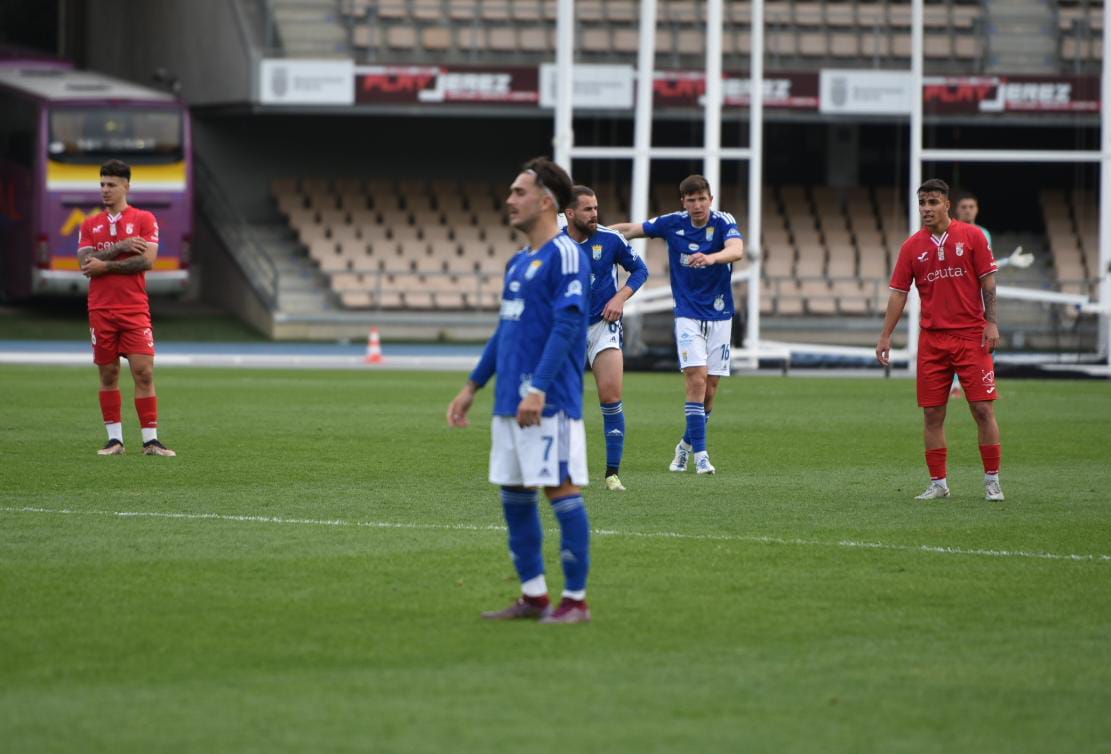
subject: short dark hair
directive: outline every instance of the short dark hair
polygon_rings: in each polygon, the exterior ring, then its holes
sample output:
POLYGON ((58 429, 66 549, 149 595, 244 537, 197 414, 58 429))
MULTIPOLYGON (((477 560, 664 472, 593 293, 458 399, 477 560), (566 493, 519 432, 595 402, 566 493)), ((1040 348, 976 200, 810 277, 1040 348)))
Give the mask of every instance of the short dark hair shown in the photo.
POLYGON ((578 200, 583 196, 593 197, 597 196, 593 189, 585 185, 577 184, 573 186, 572 193, 572 199, 567 208, 569 209, 578 207, 578 200))
POLYGON ((958 203, 963 200, 970 199, 974 201, 978 205, 980 204, 979 200, 977 196, 970 192, 962 192, 958 197, 958 203))
POLYGON ((679 185, 679 192, 681 197, 684 197, 705 191, 708 194, 712 194, 709 183, 704 176, 697 174, 692 174, 684 179, 679 185))
POLYGON ((131 179, 131 169, 127 164, 119 160, 114 159, 106 162, 100 167, 100 176, 120 177, 128 181, 131 179))
POLYGON ((949 187, 947 183, 940 179, 935 178, 931 178, 922 183, 917 189, 916 194, 937 192, 947 198, 949 194, 949 187))
POLYGON ((573 203, 573 183, 569 175, 563 168, 546 157, 536 157, 526 162, 522 167, 522 172, 531 172, 540 186, 549 190, 554 196, 557 206, 557 212, 561 212, 573 203))

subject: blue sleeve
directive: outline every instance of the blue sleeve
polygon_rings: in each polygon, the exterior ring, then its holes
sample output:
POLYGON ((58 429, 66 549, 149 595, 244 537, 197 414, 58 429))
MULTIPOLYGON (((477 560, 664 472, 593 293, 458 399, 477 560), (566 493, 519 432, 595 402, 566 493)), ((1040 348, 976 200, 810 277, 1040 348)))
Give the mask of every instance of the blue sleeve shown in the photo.
POLYGON ((561 269, 557 272, 553 264, 554 305, 555 309, 552 327, 532 378, 532 386, 547 393, 556 374, 571 351, 576 339, 586 340, 586 314, 588 310, 587 297, 590 291, 590 257, 576 244, 570 245, 563 252, 561 269))
POLYGON ((625 284, 635 293, 646 281, 649 275, 646 264, 622 236, 621 244, 616 257, 617 261, 630 275, 625 284))
POLYGON ((650 238, 664 238, 671 227, 671 218, 667 215, 662 215, 646 221, 642 223, 642 229, 645 235, 650 238))
POLYGON ((583 337, 583 311, 572 307, 565 307, 557 310, 545 347, 531 381, 532 386, 547 393, 556 372, 560 369, 571 350, 575 338, 583 337))
POLYGON ((731 214, 726 216, 729 218, 723 220, 723 241, 734 238, 743 239, 743 236, 731 214))
POLYGON ((499 320, 499 325, 487 343, 479 361, 469 376, 470 380, 476 383, 479 388, 483 387, 496 372, 497 344, 501 325, 499 320))

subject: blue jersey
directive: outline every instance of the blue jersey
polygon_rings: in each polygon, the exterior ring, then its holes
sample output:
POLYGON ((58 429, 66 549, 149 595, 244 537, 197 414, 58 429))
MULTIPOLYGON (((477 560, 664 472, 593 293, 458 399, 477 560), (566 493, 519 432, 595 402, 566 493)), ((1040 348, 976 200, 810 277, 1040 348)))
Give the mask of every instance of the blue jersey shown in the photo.
POLYGON ((545 417, 562 411, 575 420, 583 417, 583 373, 586 356, 589 271, 589 258, 573 240, 561 234, 534 251, 527 248, 514 255, 507 264, 496 344, 496 376, 494 416, 516 416, 519 403, 527 393, 553 327, 557 312, 568 308, 578 312, 581 318, 581 333, 576 333, 570 351, 562 362, 546 392, 545 417))
POLYGON ((693 268, 689 266, 689 257, 696 253, 711 254, 722 250, 727 239, 743 239, 732 215, 714 210, 705 226, 697 228, 692 224, 688 212, 682 211, 659 216, 643 223, 643 231, 647 237, 665 239, 668 246, 670 280, 676 316, 706 321, 727 320, 733 318, 734 312, 731 278, 732 264, 693 268))
POLYGON ((583 242, 578 244, 591 260, 591 288, 589 321, 591 325, 601 320, 606 303, 618 292, 616 265, 621 265, 630 275, 626 283, 635 293, 648 278, 648 271, 644 262, 621 234, 609 228, 599 225, 594 235, 583 242))

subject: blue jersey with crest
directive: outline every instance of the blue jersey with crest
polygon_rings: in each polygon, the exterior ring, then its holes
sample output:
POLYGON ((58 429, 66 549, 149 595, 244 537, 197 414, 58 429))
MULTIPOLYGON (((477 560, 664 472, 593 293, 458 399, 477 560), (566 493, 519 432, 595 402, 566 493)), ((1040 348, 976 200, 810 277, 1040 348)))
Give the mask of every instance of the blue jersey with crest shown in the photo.
POLYGON ((595 233, 582 243, 576 242, 591 259, 591 290, 589 320, 591 325, 601 320, 606 303, 618 292, 618 281, 616 265, 621 265, 630 275, 626 283, 635 293, 648 278, 648 271, 644 262, 620 233, 604 226, 599 225, 595 233))
POLYGON ((586 355, 590 262, 584 251, 566 235, 560 234, 536 250, 524 249, 515 254, 507 263, 497 336, 494 416, 516 416, 518 406, 531 384, 532 376, 540 361, 557 313, 561 310, 572 309, 581 316, 581 330, 546 392, 544 416, 550 416, 562 411, 570 418, 581 419, 583 415, 583 374, 586 355))
POLYGON ((675 316, 710 321, 732 319, 734 312, 731 278, 732 264, 693 268, 689 266, 689 257, 696 253, 711 254, 722 250, 726 240, 733 238, 743 239, 731 214, 713 210, 705 226, 698 228, 693 225, 686 210, 659 216, 643 223, 643 231, 647 237, 665 239, 668 247, 671 289, 675 302, 675 316))

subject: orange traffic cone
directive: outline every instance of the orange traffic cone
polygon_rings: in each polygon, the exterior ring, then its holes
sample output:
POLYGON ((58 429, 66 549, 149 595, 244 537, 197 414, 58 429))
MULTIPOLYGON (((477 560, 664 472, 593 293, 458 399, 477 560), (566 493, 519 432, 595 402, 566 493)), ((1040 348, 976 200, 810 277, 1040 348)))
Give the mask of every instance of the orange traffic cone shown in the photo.
POLYGON ((366 356, 364 361, 368 364, 379 364, 383 362, 382 352, 380 342, 379 331, 377 327, 371 327, 369 332, 366 356))

